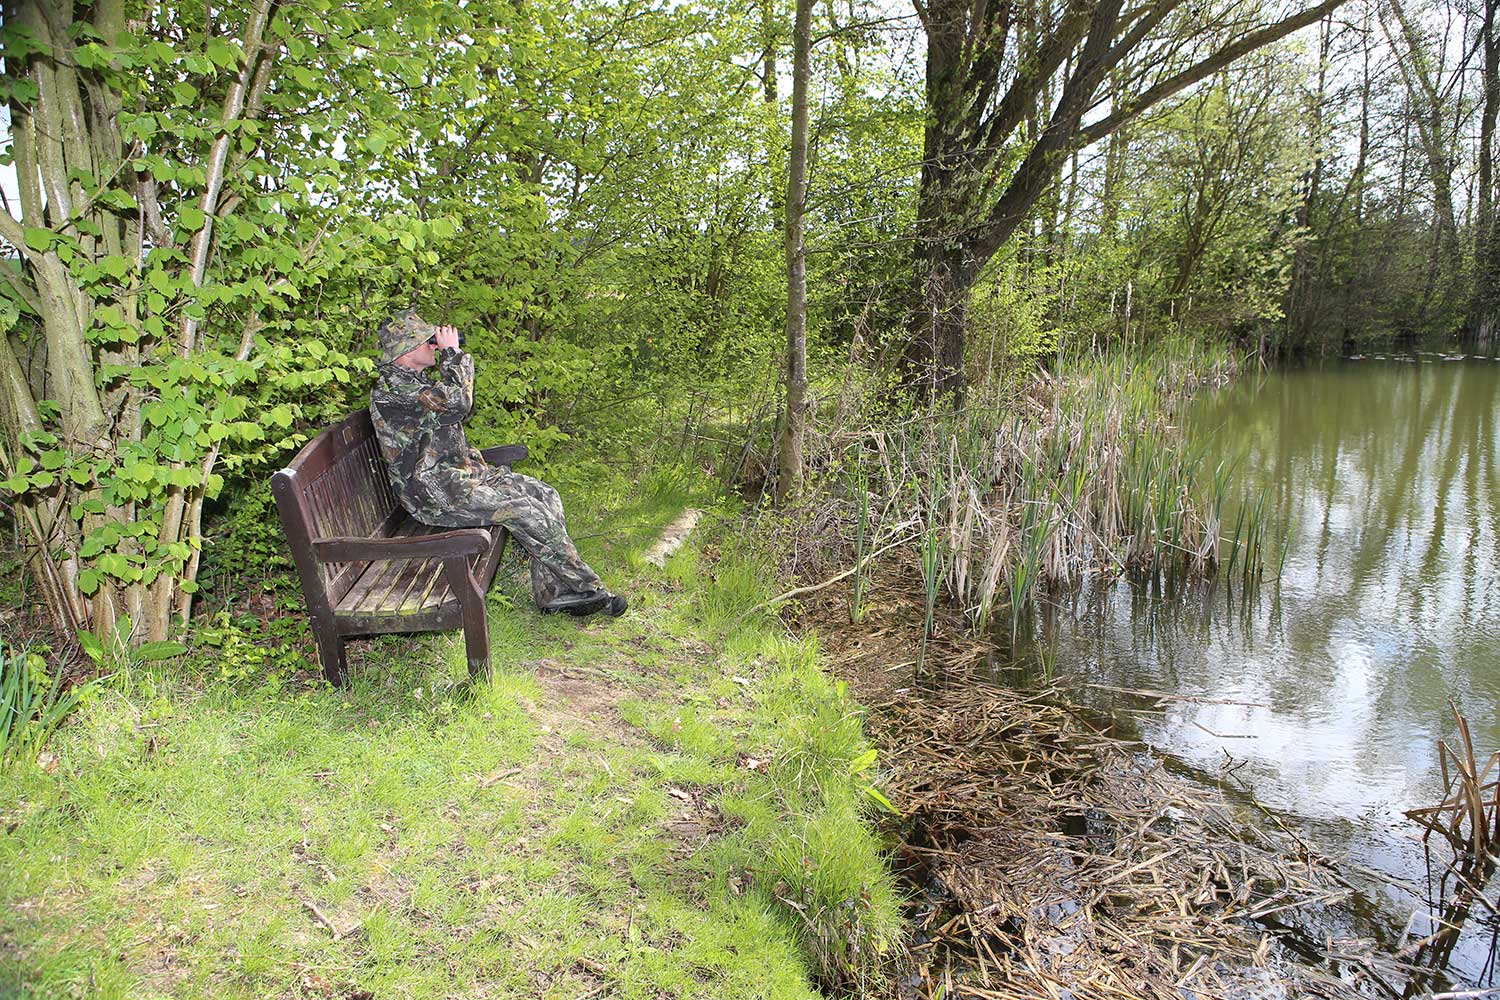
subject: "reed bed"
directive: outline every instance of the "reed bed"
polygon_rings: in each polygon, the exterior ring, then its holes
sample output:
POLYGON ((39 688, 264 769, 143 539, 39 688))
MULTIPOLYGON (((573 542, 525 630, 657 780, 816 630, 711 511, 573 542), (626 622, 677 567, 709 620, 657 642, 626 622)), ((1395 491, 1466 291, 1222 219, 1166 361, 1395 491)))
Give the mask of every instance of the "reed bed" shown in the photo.
MULTIPOLYGON (((1075 586, 1091 574, 1131 574, 1173 582, 1192 576, 1227 576, 1249 588, 1280 564, 1267 558, 1263 506, 1234 503, 1231 464, 1187 449, 1175 418, 1184 400, 1199 386, 1225 382, 1236 369, 1231 357, 1175 340, 1160 349, 1078 359, 1056 376, 1043 371, 975 388, 960 411, 942 410, 855 431, 828 429, 809 452, 823 457, 823 470, 800 510, 792 510, 786 523, 804 528, 783 550, 794 554, 801 570, 819 571, 817 552, 837 548, 836 561, 847 565, 851 546, 860 586, 849 609, 851 622, 860 617, 867 554, 906 530, 929 609, 940 596, 963 611, 976 634, 1003 623, 1015 638, 1039 596, 1075 586)), ((924 633, 931 633, 931 611, 924 615, 924 633)))
MULTIPOLYGON (((1421 971, 1411 979, 1416 985, 1426 985, 1442 974, 1470 918, 1478 912, 1491 927, 1489 956, 1481 975, 1492 988, 1500 978, 1500 893, 1491 901, 1485 894, 1500 861, 1500 751, 1494 751, 1486 758, 1477 757, 1467 719, 1450 700, 1459 738, 1437 742, 1445 793, 1442 801, 1434 805, 1410 810, 1405 815, 1422 828, 1428 871, 1429 932, 1408 949, 1411 964, 1421 971)), ((1487 992, 1500 996, 1499 989, 1487 992)))

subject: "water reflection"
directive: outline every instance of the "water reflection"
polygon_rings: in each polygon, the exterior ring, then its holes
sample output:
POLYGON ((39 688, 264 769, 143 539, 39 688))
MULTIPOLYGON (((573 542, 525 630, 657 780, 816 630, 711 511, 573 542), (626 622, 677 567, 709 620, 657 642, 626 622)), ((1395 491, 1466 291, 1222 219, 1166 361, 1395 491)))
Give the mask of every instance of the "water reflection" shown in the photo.
MULTIPOLYGON (((1227 585, 1186 587, 1177 592, 1123 580, 1080 591, 1035 624, 1074 680, 1195 695, 1233 704, 1168 703, 1164 714, 1141 716, 1142 736, 1209 774, 1231 768, 1259 800, 1297 816, 1331 847, 1352 852, 1359 862, 1420 886, 1426 878, 1415 830, 1401 813, 1442 798, 1435 742, 1453 732, 1450 697, 1469 718, 1477 748, 1500 747, 1500 601, 1494 585, 1500 562, 1500 487, 1497 483, 1496 409, 1500 404, 1500 365, 1486 361, 1449 361, 1437 357, 1356 362, 1245 381, 1197 401, 1187 419, 1190 444, 1224 456, 1240 455, 1238 486, 1246 497, 1265 496, 1269 538, 1289 539, 1281 581, 1249 596, 1227 585)), ((1471 980, 1480 973, 1488 930, 1454 954, 1455 970, 1471 980)), ((1381 894, 1398 924, 1410 916, 1411 898, 1389 887, 1381 894)), ((1131 699, 1088 688, 1095 699, 1121 707, 1131 699)))

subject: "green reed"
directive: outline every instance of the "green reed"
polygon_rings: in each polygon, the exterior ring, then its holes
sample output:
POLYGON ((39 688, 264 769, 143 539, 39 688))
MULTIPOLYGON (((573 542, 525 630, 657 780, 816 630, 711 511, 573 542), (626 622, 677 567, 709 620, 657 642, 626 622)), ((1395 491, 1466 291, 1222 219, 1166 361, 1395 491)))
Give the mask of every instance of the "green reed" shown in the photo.
POLYGON ((47 740, 79 702, 85 689, 77 687, 63 690, 61 670, 54 671, 49 679, 44 658, 25 647, 7 651, 0 645, 0 765, 33 760, 47 740))
POLYGON ((863 617, 862 599, 868 575, 865 565, 865 550, 868 542, 871 516, 871 498, 869 476, 862 462, 856 462, 854 469, 853 486, 858 513, 856 523, 855 550, 855 568, 849 612, 850 623, 859 623, 863 617))
MULTIPOLYGON (((920 542, 920 564, 924 590, 924 623, 915 671, 920 676, 924 665, 927 642, 933 633, 936 604, 944 571, 945 559, 944 530, 936 521, 937 500, 943 496, 943 481, 940 474, 932 483, 932 494, 928 499, 924 529, 920 542)), ((920 503, 920 488, 917 492, 920 503)))
MULTIPOLYGON (((963 609, 973 630, 985 632, 1002 612, 1015 638, 1040 598, 1101 572, 1156 577, 1171 588, 1190 576, 1233 576, 1248 586, 1259 584, 1268 569, 1264 498, 1249 498, 1231 511, 1235 461, 1212 461, 1205 446, 1187 452, 1177 420, 1187 396, 1199 386, 1226 378, 1235 368, 1227 353, 1185 341, 1169 341, 1144 350, 1068 355, 1063 372, 976 386, 961 411, 931 411, 873 433, 878 447, 860 450, 861 461, 851 478, 856 566, 863 566, 871 537, 898 520, 919 525, 916 553, 924 597, 923 652, 940 596, 963 609)), ((857 571, 851 617, 857 619, 869 578, 857 571)), ((1271 565, 1278 575, 1285 558, 1271 565)))

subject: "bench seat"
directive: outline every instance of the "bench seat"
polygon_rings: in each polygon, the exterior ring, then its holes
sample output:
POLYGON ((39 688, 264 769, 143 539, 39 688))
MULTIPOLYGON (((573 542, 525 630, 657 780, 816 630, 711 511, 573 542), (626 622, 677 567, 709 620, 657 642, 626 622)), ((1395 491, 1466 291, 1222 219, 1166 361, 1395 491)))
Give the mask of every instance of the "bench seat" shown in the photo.
MULTIPOLYGON (((348 636, 463 628, 470 675, 489 674, 490 660, 485 594, 494 581, 509 534, 503 527, 438 528, 413 520, 396 500, 367 409, 359 411, 323 431, 272 477, 272 489, 297 569, 324 673, 335 686, 343 682, 346 664, 343 639, 348 636)), ((487 463, 506 466, 527 456, 523 444, 483 450, 487 463)))
MULTIPOLYGON (((332 609, 348 634, 371 634, 396 631, 436 630, 461 622, 461 606, 443 574, 443 560, 435 558, 422 560, 372 561, 332 609)), ((503 531, 495 531, 488 553, 483 554, 474 566, 473 575, 481 590, 488 590, 498 568, 505 544, 503 531)), ((415 538, 446 530, 426 525, 407 516, 392 531, 390 538, 415 538)))

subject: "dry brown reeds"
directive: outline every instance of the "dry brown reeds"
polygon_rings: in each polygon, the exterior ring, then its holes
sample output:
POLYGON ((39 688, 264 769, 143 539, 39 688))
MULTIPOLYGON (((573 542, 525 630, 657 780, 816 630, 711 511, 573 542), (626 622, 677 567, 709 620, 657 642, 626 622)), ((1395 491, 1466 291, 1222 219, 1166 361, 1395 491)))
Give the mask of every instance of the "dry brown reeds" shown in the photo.
MULTIPOLYGON (((1500 928, 1500 895, 1492 903, 1485 895, 1500 856, 1500 751, 1492 752, 1482 763, 1476 755, 1468 721, 1450 700, 1458 734, 1457 741, 1439 740, 1438 750, 1445 795, 1437 805, 1408 810, 1405 815, 1422 827, 1428 872, 1428 919, 1433 931, 1408 948, 1411 964, 1422 971, 1412 977, 1407 996, 1430 984, 1446 966, 1474 910, 1483 910, 1494 925, 1500 928)), ((1497 939, 1492 934, 1487 971, 1493 984, 1497 962, 1497 939)))
POLYGON ((758 534, 773 538, 785 574, 809 581, 858 564, 850 616, 856 622, 871 551, 908 532, 913 577, 931 607, 941 596, 964 613, 975 634, 1006 620, 1014 637, 1039 596, 1073 586, 1091 574, 1137 574, 1173 583, 1195 574, 1217 574, 1251 587, 1266 575, 1261 504, 1231 504, 1232 462, 1209 462, 1205 454, 1188 451, 1175 420, 1192 390, 1228 380, 1237 367, 1231 356, 1181 339, 1149 349, 1073 358, 1060 374, 1040 370, 972 388, 962 409, 940 408, 859 426, 857 411, 841 397, 833 426, 811 424, 807 452, 811 470, 801 502, 767 517, 758 534))
POLYGON ((1344 997, 1358 995, 1353 984, 1289 960, 1257 923, 1284 922, 1295 911, 1341 899, 1347 891, 1330 864, 1296 839, 1241 822, 1231 801, 1175 778, 1130 744, 1096 730, 1055 691, 1020 692, 979 683, 935 692, 900 695, 872 709, 872 731, 891 774, 889 790, 904 816, 900 857, 918 889, 910 977, 922 998, 1126 998, 1180 1000, 1185 997, 1344 997))
MULTIPOLYGON (((1263 520, 1258 506, 1240 507, 1230 532, 1226 523, 1231 465, 1187 450, 1174 418, 1187 394, 1200 384, 1225 380, 1233 368, 1227 356, 1206 354, 1179 345, 1158 351, 1085 359, 1059 377, 1039 370, 1019 382, 976 387, 960 411, 935 411, 859 431, 827 435, 809 452, 824 455, 824 470, 801 510, 790 511, 790 522, 805 529, 786 551, 806 569, 808 555, 834 546, 838 563, 862 562, 879 542, 896 536, 891 525, 917 523, 913 548, 929 607, 941 593, 965 613, 974 631, 982 632, 1003 615, 1014 637, 1037 595, 1077 584, 1090 573, 1131 573, 1172 579, 1226 568, 1250 585, 1264 575, 1263 520)), ((858 590, 850 618, 858 618, 858 590)))
MULTIPOLYGON (((870 708, 866 724, 880 752, 888 796, 902 812, 897 853, 913 892, 908 996, 924 998, 1159 998, 1420 997, 1447 982, 1445 965, 1470 908, 1490 919, 1500 904, 1455 891, 1466 883, 1450 875, 1445 905, 1432 907, 1432 933, 1399 942, 1355 914, 1369 901, 1341 902, 1352 890, 1333 862, 1234 782, 1230 758, 1218 787, 1208 775, 1174 772, 1145 746, 1120 736, 1110 721, 1072 704, 1067 693, 1053 688, 1020 690, 993 684, 985 644, 965 637, 953 611, 941 616, 928 645, 929 671, 912 687, 918 598, 888 570, 870 584, 870 612, 858 628, 840 627, 826 635, 833 668, 870 708)), ((1476 759, 1462 722, 1457 740, 1444 745, 1451 788, 1441 805, 1413 812, 1435 827, 1434 845, 1473 844, 1468 831, 1482 828, 1492 839, 1499 806, 1500 758, 1476 759)), ((837 599, 825 596, 815 612, 831 623, 838 615, 837 599)), ((1193 699, 1159 691, 1131 691, 1158 703, 1193 699)), ((1468 884, 1482 885, 1488 874, 1468 868, 1468 884)), ((1461 991, 1434 996, 1486 996, 1461 991)))

